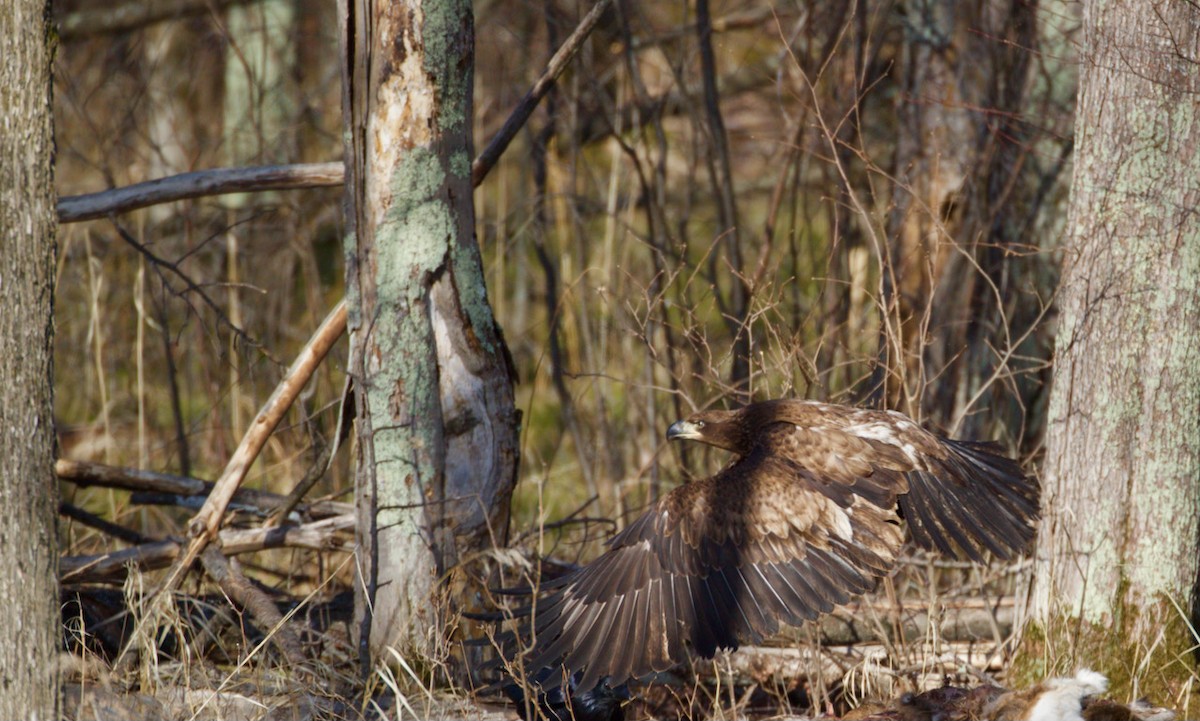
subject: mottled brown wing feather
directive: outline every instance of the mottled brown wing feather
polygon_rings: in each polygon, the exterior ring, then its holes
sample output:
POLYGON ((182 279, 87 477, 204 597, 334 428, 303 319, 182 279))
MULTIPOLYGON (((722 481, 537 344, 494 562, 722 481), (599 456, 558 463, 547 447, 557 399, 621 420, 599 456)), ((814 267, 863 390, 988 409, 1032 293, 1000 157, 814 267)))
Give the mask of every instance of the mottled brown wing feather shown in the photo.
MULTIPOLYGON (((884 488, 899 495, 899 509, 919 547, 982 562, 986 551, 1007 560, 1025 549, 1032 540, 1039 511, 1039 487, 1035 479, 1025 476, 1017 463, 999 454, 991 444, 949 440, 924 430, 903 414, 794 400, 782 400, 757 404, 755 417, 775 428, 792 426, 789 433, 763 434, 772 453, 804 467, 815 476, 842 482, 854 476, 885 480, 884 488), (875 473, 863 474, 864 465, 872 467, 875 473), (898 481, 886 472, 900 473, 898 481)), ((866 495, 865 487, 855 492, 866 495)))
POLYGON ((528 668, 563 667, 571 674, 584 671, 579 688, 591 688, 604 676, 612 683, 666 669, 683 659, 685 644, 703 657, 776 633, 781 622, 795 624, 817 616, 867 590, 892 564, 901 540, 893 493, 874 479, 846 477, 846 482, 828 482, 763 449, 740 459, 718 475, 677 488, 611 541, 611 548, 597 560, 573 573, 560 589, 539 603, 522 635, 536 638, 534 653, 526 662, 528 668))
POLYGON ((921 547, 981 562, 985 549, 1000 558, 1009 559, 1026 549, 1033 538, 1039 511, 1039 488, 1035 480, 1025 476, 1015 462, 994 452, 989 445, 947 440, 942 440, 948 452, 944 458, 930 460, 928 468, 909 473, 909 493, 899 498, 900 511, 908 523, 913 538, 921 547))

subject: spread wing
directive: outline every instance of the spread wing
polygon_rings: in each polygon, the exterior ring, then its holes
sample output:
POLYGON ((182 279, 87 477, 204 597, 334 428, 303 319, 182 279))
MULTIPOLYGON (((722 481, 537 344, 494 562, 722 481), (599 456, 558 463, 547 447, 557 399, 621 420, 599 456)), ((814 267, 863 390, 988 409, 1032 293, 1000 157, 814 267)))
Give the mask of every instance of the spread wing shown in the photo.
POLYGON ((684 657, 685 643, 704 656, 776 633, 781 622, 795 624, 817 617, 865 591, 890 568, 903 539, 894 510, 899 474, 867 464, 844 464, 837 478, 823 475, 761 446, 717 475, 676 488, 612 540, 610 549, 595 561, 556 582, 557 591, 537 604, 525 632, 537 641, 526 668, 564 668, 566 678, 581 670, 580 688, 590 688, 604 676, 615 682, 670 668, 684 657))
POLYGON ((895 486, 900 512, 918 546, 982 563, 985 550, 1007 560, 1026 548, 1033 537, 1039 512, 1039 486, 1034 478, 1025 476, 1016 462, 999 454, 992 444, 945 439, 925 430, 901 413, 841 407, 809 402, 791 401, 779 404, 774 410, 780 422, 771 427, 789 429, 769 435, 772 452, 795 462, 832 473, 843 463, 865 460, 872 465, 902 474, 901 484, 895 486))
POLYGON ((526 668, 561 668, 566 678, 582 672, 579 688, 590 688, 606 676, 614 683, 669 668, 684 657, 686 645, 704 657, 775 633, 781 623, 796 624, 820 615, 870 588, 893 564, 902 541, 897 505, 919 546, 980 560, 986 550, 1006 558, 1022 550, 1032 537, 1038 510, 1038 487, 1014 463, 981 444, 946 440, 925 431, 901 414, 797 402, 759 404, 772 420, 759 426, 752 450, 715 476, 678 487, 613 539, 605 555, 556 582, 552 594, 538 602, 520 635, 535 640, 526 668))

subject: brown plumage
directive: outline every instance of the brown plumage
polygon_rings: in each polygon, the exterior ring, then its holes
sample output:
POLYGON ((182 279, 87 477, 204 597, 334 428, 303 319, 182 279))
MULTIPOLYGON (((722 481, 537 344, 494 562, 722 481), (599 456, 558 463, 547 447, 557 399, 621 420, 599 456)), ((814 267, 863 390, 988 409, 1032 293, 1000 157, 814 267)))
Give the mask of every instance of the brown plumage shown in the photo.
POLYGON ((1006 559, 1024 549, 1033 536, 1038 509, 1038 486, 988 445, 944 439, 922 429, 903 414, 796 400, 758 402, 736 411, 705 411, 670 426, 666 437, 698 441, 731 451, 737 457, 716 475, 677 487, 611 540, 606 554, 553 583, 552 593, 537 603, 519 636, 537 639, 525 668, 563 668, 568 676, 582 670, 579 688, 590 688, 605 676, 613 684, 669 668, 684 658, 688 646, 702 657, 774 634, 782 623, 795 625, 818 616, 870 589, 894 564, 902 543, 901 514, 919 546, 979 561, 989 552, 1006 559))

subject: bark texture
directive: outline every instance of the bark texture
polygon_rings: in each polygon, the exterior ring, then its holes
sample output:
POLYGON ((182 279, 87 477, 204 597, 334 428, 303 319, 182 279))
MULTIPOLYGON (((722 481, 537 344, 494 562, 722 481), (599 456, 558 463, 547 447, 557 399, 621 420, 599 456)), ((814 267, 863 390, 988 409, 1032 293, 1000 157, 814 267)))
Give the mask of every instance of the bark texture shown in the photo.
POLYGON ((1141 693, 1186 674, 1192 642, 1184 624, 1196 580, 1200 516, 1200 241, 1200 128, 1196 100, 1200 91, 1200 10, 1193 4, 1168 1, 1089 0, 1085 7, 1070 233, 1064 253, 1064 274, 1044 476, 1044 518, 1038 546, 1030 656, 1055 667, 1034 670, 1058 672, 1085 663, 1108 673, 1117 685, 1141 693))
POLYGON ((57 544, 56 529, 57 483, 54 474, 52 323, 56 220, 53 166, 49 8, 46 0, 13 0, 0 15, 0 248, 4 259, 0 279, 0 381, 6 395, 0 406, 0 564, 0 603, 7 619, 0 627, 0 718, 58 719, 58 674, 55 663, 58 646, 57 544))
POLYGON ((361 559, 360 652, 365 660, 392 645, 403 652, 435 653, 444 631, 435 592, 455 573, 463 554, 504 541, 517 459, 517 418, 513 400, 511 363, 488 302, 474 229, 471 175, 472 145, 473 19, 469 2, 344 0, 344 52, 346 60, 347 194, 353 228, 346 245, 351 338, 351 369, 356 382, 359 450, 358 494, 361 559))

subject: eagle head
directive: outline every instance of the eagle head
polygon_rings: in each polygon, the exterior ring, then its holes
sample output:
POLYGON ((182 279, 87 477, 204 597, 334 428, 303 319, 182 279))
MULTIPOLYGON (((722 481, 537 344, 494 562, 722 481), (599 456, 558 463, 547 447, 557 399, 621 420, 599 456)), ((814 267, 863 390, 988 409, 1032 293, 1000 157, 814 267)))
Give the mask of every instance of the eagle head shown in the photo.
POLYGON ((741 454, 748 450, 751 430, 746 424, 741 411, 708 410, 696 413, 683 420, 675 422, 668 429, 665 437, 669 440, 692 440, 711 445, 741 454))

